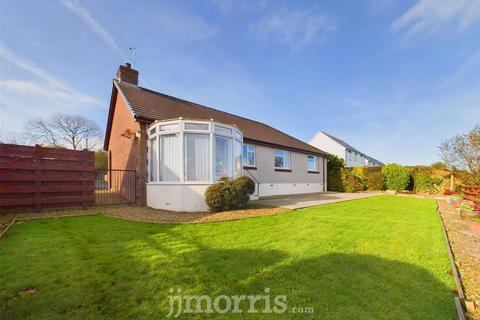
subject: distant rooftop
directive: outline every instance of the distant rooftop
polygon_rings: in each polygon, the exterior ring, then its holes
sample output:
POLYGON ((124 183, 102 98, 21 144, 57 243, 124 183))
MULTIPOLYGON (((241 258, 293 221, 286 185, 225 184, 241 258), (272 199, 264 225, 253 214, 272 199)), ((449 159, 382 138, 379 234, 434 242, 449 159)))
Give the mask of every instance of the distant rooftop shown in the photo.
POLYGON ((338 138, 323 131, 321 131, 321 132, 335 141, 346 148, 348 150, 352 150, 350 151, 356 152, 362 155, 372 161, 374 161, 379 163, 382 165, 384 165, 384 163, 380 161, 365 154, 352 146, 344 141, 338 138))

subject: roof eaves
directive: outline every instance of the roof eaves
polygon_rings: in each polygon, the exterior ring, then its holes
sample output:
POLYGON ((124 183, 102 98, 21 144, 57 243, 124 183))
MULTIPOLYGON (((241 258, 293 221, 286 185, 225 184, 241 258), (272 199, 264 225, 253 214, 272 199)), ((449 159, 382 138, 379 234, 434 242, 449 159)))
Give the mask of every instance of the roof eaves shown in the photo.
MULTIPOLYGON (((121 87, 121 86, 118 85, 118 80, 114 79, 113 82, 115 86, 125 102, 128 108, 131 113, 132 117, 136 119, 138 118, 138 116, 135 112, 132 106, 124 93, 121 87)), ((127 84, 133 86, 134 86, 138 88, 141 88, 132 84, 127 84)))

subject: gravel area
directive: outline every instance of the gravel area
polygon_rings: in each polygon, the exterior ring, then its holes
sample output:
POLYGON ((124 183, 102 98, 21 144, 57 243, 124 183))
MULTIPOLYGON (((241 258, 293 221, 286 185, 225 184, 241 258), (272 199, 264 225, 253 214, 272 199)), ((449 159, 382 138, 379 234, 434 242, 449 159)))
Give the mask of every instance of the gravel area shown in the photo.
POLYGON ((480 225, 472 220, 462 220, 458 212, 444 200, 437 201, 439 207, 439 211, 443 219, 453 253, 455 257, 455 262, 459 271, 461 279, 465 292, 466 300, 474 302, 476 310, 468 315, 473 319, 480 320, 480 234, 477 230, 479 229, 480 225))
POLYGON ((222 212, 217 213, 209 212, 197 212, 193 213, 181 212, 174 212, 154 209, 144 206, 124 205, 93 207, 85 209, 78 208, 47 210, 36 212, 12 213, 0 214, 0 226, 5 225, 15 217, 18 220, 25 220, 62 217, 71 216, 79 216, 101 214, 122 219, 136 221, 141 221, 155 223, 179 224, 188 223, 200 223, 220 221, 235 220, 246 218, 273 215, 290 210, 284 208, 261 206, 252 204, 247 209, 222 212))

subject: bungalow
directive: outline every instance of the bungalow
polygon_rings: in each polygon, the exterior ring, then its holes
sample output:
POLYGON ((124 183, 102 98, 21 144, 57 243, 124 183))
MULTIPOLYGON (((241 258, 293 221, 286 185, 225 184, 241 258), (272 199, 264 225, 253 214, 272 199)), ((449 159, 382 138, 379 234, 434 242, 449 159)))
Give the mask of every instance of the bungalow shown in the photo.
POLYGON ((138 71, 133 69, 129 63, 120 66, 113 82, 104 147, 109 156, 109 168, 137 170, 137 203, 155 208, 177 211, 204 211, 208 209, 203 195, 207 187, 223 177, 235 178, 243 175, 250 176, 256 183, 255 197, 326 191, 326 153, 310 145, 265 124, 144 88, 138 86, 138 71))

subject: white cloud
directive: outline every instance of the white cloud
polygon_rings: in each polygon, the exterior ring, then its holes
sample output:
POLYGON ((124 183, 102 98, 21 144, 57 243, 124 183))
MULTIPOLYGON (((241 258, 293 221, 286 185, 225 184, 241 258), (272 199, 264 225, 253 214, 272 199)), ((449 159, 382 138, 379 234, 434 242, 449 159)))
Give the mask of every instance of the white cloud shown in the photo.
POLYGON ((87 9, 81 5, 79 1, 75 0, 60 0, 61 4, 64 6, 83 20, 91 30, 101 37, 104 42, 113 49, 121 56, 123 60, 128 60, 128 59, 112 35, 96 20, 93 17, 87 9))
POLYGON ((17 56, 9 50, 0 46, 0 58, 5 60, 28 72, 32 75, 43 81, 43 82, 10 79, 1 81, 0 86, 2 90, 27 95, 36 95, 44 97, 55 98, 66 100, 75 101, 76 103, 89 104, 99 106, 103 106, 103 102, 94 97, 78 91, 65 84, 47 71, 39 67, 29 60, 23 59, 17 56))
POLYGON ((440 89, 446 87, 460 79, 469 73, 473 69, 477 66, 480 65, 480 52, 476 52, 476 53, 468 57, 462 65, 452 74, 443 82, 441 84, 439 87, 440 89))
POLYGON ((446 23, 456 23, 459 32, 469 27, 480 18, 480 0, 420 0, 417 4, 412 7, 392 23, 391 29, 394 31, 402 32, 402 40, 409 40, 414 37, 427 37, 433 34, 446 23))
POLYGON ((271 36, 275 38, 279 41, 289 46, 293 51, 297 51, 314 42, 324 42, 331 33, 335 30, 335 26, 330 22, 327 16, 321 13, 313 11, 306 11, 302 10, 292 11, 282 10, 271 14, 267 15, 252 27, 252 30, 261 37, 271 36))

